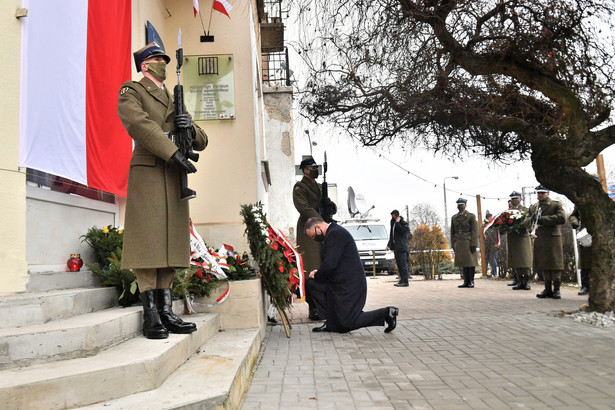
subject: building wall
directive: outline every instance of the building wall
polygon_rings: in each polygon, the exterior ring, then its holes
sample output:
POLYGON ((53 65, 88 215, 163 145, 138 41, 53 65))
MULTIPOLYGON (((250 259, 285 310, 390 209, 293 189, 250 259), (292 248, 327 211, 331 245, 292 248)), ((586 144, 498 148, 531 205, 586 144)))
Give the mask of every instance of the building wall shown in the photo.
POLYGON ((20 20, 15 17, 16 9, 21 7, 21 0, 5 0, 0 2, 0 30, 2 41, 0 41, 0 54, 3 58, 4 73, 0 78, 0 90, 2 90, 2 98, 0 114, 0 123, 2 127, 0 134, 0 200, 0 292, 11 292, 24 290, 27 282, 26 241, 26 194, 25 172, 18 169, 20 70, 21 26, 20 20))

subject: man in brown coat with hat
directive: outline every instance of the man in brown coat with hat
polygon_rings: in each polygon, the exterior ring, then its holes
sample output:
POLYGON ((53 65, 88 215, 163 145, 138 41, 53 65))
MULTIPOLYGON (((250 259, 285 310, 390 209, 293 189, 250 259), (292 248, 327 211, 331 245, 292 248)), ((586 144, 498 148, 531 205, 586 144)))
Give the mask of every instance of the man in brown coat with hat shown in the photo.
MULTIPOLYGON (((531 290, 530 284, 532 263, 532 245, 530 235, 525 226, 520 225, 517 231, 512 231, 507 234, 507 251, 509 267, 513 269, 513 274, 515 277, 515 283, 512 290, 531 290)), ((511 204, 510 209, 515 209, 527 213, 528 209, 521 205, 521 193, 514 191, 510 195, 510 200, 511 204)))
MULTIPOLYGON (((303 172, 303 177, 300 181, 296 183, 293 189, 293 202, 295 207, 300 214, 297 223, 297 239, 298 251, 302 254, 304 270, 308 273, 319 267, 321 263, 321 244, 312 240, 305 232, 305 224, 308 219, 312 217, 321 217, 318 210, 322 208, 322 194, 321 185, 316 182, 316 178, 319 176, 318 165, 314 159, 310 156, 302 160, 300 164, 300 168, 303 172)), ((309 318, 312 320, 321 320, 312 300, 308 289, 306 289, 306 301, 309 306, 309 318)), ((334 213, 338 210, 332 202, 334 213)))
POLYGON ((534 243, 534 269, 543 273, 543 277, 545 282, 545 289, 540 293, 536 295, 539 298, 546 298, 561 299, 560 289, 562 272, 564 268, 562 236, 560 226, 566 222, 566 215, 560 202, 552 200, 549 196, 549 190, 540 184, 536 189, 538 200, 539 202, 530 206, 529 211, 530 218, 526 219, 526 228, 536 227, 534 243))
POLYGON ((478 255, 477 250, 479 238, 478 235, 478 226, 476 216, 466 210, 467 199, 460 198, 456 201, 459 212, 451 217, 451 247, 453 248, 455 256, 454 261, 454 265, 462 269, 464 280, 463 284, 458 286, 460 288, 474 288, 474 283, 475 269, 478 264, 478 255))
POLYGON ((122 269, 134 269, 144 310, 143 332, 148 339, 166 339, 169 333, 190 333, 196 330, 196 324, 184 322, 172 312, 171 287, 173 283, 175 268, 189 268, 190 249, 189 238, 189 212, 188 201, 180 199, 180 171, 196 172, 195 166, 184 157, 170 137, 176 128, 188 128, 192 134, 194 150, 203 150, 207 144, 207 137, 204 131, 193 123, 189 115, 175 116, 172 95, 164 84, 166 77, 166 66, 171 60, 157 43, 151 43, 133 53, 137 71, 144 74, 140 81, 128 81, 121 85, 118 102, 118 112, 121 120, 128 133, 134 140, 135 144, 129 172, 122 265, 122 269))

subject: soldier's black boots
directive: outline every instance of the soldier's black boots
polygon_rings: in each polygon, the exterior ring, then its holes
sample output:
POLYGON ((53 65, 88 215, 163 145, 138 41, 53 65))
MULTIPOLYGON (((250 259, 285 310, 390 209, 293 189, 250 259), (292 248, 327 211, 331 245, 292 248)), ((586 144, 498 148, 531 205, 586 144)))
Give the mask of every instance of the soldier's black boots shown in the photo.
POLYGON ((140 293, 140 298, 143 306, 144 312, 143 316, 144 320, 143 327, 143 334, 149 339, 163 339, 168 338, 168 331, 162 323, 158 311, 156 307, 154 290, 149 290, 140 293))
POLYGON ((475 269, 477 268, 473 267, 469 267, 468 269, 467 267, 468 273, 468 288, 474 288, 474 283, 475 269))
POLYGON ((462 285, 458 285, 458 288, 464 288, 468 287, 468 282, 469 278, 468 271, 467 273, 468 269, 469 268, 463 267, 463 275, 464 281, 462 285))
POLYGON ((529 284, 529 275, 525 274, 519 274, 519 280, 517 284, 511 289, 516 290, 530 290, 531 288, 529 284))
POLYGON ((185 322, 172 312, 172 294, 171 289, 167 288, 168 289, 156 289, 156 306, 162 323, 169 332, 179 334, 188 334, 197 330, 196 324, 189 322, 185 322))
POLYGON ((518 276, 519 276, 516 272, 514 273, 513 274, 513 282, 508 284, 508 286, 516 286, 518 283, 518 276))
MULTIPOLYGON (((545 280, 545 289, 540 293, 536 295, 536 297, 541 298, 553 298, 554 294, 552 290, 552 282, 549 280, 545 280)), ((559 292, 559 286, 558 288, 558 294, 559 292)))
POLYGON ((561 281, 555 280, 553 283, 554 290, 553 291, 553 299, 561 299, 560 288, 561 281))

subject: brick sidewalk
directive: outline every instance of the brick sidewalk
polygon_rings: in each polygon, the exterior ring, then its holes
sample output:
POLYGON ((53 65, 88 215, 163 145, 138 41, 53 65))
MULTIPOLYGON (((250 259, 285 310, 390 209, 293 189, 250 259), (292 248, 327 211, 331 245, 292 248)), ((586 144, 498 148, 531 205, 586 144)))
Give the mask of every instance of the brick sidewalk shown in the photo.
POLYGON ((400 307, 398 327, 390 335, 376 327, 357 330, 348 334, 312 333, 305 304, 294 305, 292 311, 294 325, 290 339, 286 337, 282 326, 269 327, 242 409, 308 408, 313 409, 422 409, 593 408, 600 409, 615 408, 615 328, 602 329, 551 315, 556 312, 577 310, 587 299, 576 294, 578 288, 562 287, 562 300, 540 300, 534 295, 542 290, 542 284, 534 283, 531 291, 513 291, 503 280, 475 279, 475 289, 457 289, 460 280, 425 281, 413 280, 408 288, 394 288, 395 276, 379 276, 375 279, 368 278, 368 300, 365 310, 391 305, 400 307))

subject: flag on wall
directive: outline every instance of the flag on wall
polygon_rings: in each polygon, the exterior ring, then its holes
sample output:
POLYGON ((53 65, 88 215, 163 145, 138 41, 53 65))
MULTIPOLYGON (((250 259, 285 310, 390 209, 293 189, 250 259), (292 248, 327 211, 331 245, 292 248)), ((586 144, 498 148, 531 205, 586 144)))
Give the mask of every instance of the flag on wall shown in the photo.
POLYGON ((231 11, 232 7, 232 5, 226 0, 214 0, 213 3, 213 9, 218 11, 224 14, 228 17, 230 18, 229 12, 231 11))
POLYGON ((22 20, 22 40, 19 165, 70 179, 97 189, 125 196, 129 163, 132 152, 132 142, 122 125, 117 114, 117 101, 120 85, 131 78, 131 0, 24 0, 22 5, 28 9, 28 17, 22 20))

